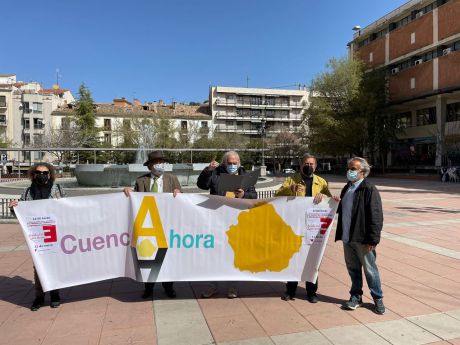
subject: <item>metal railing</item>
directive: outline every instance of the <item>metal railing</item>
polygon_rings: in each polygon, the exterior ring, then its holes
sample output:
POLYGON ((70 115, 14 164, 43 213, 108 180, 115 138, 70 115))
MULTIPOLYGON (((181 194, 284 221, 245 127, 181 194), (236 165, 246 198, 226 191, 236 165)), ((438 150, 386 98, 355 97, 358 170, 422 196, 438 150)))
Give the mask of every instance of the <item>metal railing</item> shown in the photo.
POLYGON ((0 219, 15 219, 15 216, 11 211, 9 207, 9 203, 13 200, 17 200, 18 199, 8 198, 1 198, 0 201, 0 219))
POLYGON ((268 190, 264 191, 258 191, 257 194, 257 198, 260 199, 271 198, 275 196, 275 190, 268 190))

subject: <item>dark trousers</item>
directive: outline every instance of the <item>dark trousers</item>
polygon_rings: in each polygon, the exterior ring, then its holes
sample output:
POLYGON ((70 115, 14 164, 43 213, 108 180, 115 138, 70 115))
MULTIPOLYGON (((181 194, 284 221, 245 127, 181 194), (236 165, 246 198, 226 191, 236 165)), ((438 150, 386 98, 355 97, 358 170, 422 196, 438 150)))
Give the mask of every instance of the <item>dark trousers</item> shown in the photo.
MULTIPOLYGON (((33 267, 34 271, 34 280, 35 296, 38 297, 44 297, 45 293, 43 291, 41 283, 35 267, 36 266, 33 267)), ((55 290, 51 290, 50 293, 51 296, 59 296, 59 290, 57 289, 55 290)))
MULTIPOLYGON (((162 285, 165 291, 170 290, 173 288, 173 282, 163 282, 162 285)), ((144 283, 145 289, 146 290, 153 290, 155 283, 144 283)))
MULTIPOLYGON (((307 282, 306 283, 306 287, 307 295, 310 295, 315 294, 318 288, 318 281, 317 279, 315 283, 307 282)), ((289 295, 294 296, 295 296, 297 287, 298 286, 298 282, 287 282, 286 287, 286 291, 289 295)))

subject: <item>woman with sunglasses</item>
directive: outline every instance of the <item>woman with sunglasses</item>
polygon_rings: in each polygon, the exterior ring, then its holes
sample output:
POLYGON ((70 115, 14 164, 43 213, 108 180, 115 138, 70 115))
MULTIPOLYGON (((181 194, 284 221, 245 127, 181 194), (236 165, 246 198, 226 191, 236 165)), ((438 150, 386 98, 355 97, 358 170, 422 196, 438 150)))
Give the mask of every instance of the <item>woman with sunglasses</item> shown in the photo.
MULTIPOLYGON (((37 163, 28 170, 28 176, 31 181, 31 185, 24 190, 19 200, 20 201, 26 201, 46 199, 57 199, 65 196, 65 193, 60 185, 55 183, 55 171, 53 166, 48 163, 37 163)), ((36 296, 30 309, 34 311, 38 310, 44 303, 45 292, 44 294, 38 275, 34 266, 34 278, 35 294, 36 296)), ((50 308, 59 308, 60 302, 59 290, 50 290, 50 308)), ((18 201, 14 200, 9 205, 14 214, 13 207, 18 206, 18 201)))

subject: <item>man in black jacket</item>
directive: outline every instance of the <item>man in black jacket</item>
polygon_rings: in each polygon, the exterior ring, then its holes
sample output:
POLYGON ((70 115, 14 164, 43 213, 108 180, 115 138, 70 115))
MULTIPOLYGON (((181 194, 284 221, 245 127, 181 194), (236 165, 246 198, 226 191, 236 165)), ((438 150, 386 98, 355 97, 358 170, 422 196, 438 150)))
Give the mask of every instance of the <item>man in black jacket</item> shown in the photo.
POLYGON ((366 280, 375 304, 374 311, 378 314, 384 314, 385 310, 379 273, 376 263, 376 253, 375 249, 380 240, 381 231, 383 226, 383 212, 380 195, 376 187, 366 179, 370 172, 370 166, 364 158, 354 157, 348 161, 347 177, 349 181, 340 194, 341 200, 338 210, 339 215, 336 233, 335 241, 343 240, 344 255, 347 268, 352 284, 350 291, 350 300, 344 304, 344 308, 354 310, 362 305, 363 284, 362 269, 364 270, 366 280))
MULTIPOLYGON (((223 174, 243 175, 246 173, 240 162, 240 156, 234 151, 229 151, 224 154, 221 166, 217 161, 213 160, 200 174, 197 181, 197 185, 200 189, 209 190, 211 195, 218 195, 237 198, 256 199, 257 197, 257 193, 253 185, 246 189, 238 189, 234 191, 226 191, 219 188, 220 175, 223 174)), ((202 293, 202 297, 207 298, 212 297, 218 290, 218 284, 214 281, 206 291, 202 293)), ((233 283, 228 289, 227 297, 231 299, 237 297, 237 290, 233 283)))

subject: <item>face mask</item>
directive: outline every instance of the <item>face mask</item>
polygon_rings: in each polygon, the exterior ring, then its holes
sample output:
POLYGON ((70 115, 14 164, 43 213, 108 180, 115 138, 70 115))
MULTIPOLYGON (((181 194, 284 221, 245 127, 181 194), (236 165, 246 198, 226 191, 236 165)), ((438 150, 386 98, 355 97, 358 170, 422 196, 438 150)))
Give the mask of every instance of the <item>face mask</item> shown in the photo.
POLYGON ((42 185, 46 184, 49 180, 49 176, 48 175, 44 175, 40 174, 35 176, 35 180, 38 184, 42 184, 42 185))
POLYGON ((227 171, 229 174, 233 174, 238 171, 238 166, 235 164, 230 164, 226 166, 227 171))
POLYGON ((314 170, 312 166, 306 165, 302 168, 303 175, 304 174, 306 176, 311 176, 313 174, 314 170))
POLYGON ((347 179, 351 182, 355 182, 358 178, 358 171, 356 170, 348 170, 347 173, 347 179))
POLYGON ((153 170, 157 173, 161 175, 162 174, 163 174, 165 168, 165 164, 163 163, 157 163, 159 164, 154 164, 153 166, 153 170))

